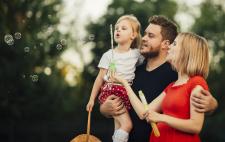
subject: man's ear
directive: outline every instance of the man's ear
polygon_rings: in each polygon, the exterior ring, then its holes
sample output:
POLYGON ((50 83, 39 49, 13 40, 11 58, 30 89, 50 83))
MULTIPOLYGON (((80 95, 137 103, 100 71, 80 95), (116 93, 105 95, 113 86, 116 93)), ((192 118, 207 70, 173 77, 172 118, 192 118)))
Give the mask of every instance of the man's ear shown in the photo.
POLYGON ((170 44, 170 41, 169 40, 165 40, 161 43, 163 44, 162 48, 164 49, 168 49, 170 44))

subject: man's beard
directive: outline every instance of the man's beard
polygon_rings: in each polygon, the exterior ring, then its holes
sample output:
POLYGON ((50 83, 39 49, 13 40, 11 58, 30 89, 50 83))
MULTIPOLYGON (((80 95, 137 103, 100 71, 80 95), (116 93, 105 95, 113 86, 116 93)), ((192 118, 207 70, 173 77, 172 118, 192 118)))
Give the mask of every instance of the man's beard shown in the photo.
POLYGON ((146 53, 141 53, 146 59, 151 58, 153 58, 158 57, 159 53, 159 51, 150 51, 146 53))

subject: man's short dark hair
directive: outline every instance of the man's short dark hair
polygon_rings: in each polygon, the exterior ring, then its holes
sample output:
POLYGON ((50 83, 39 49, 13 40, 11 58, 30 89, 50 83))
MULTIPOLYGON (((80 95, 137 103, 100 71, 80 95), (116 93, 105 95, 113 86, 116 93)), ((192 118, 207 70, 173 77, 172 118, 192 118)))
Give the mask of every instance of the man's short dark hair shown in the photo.
POLYGON ((149 23, 152 24, 153 24, 161 26, 161 33, 164 41, 165 40, 169 40, 171 44, 173 42, 177 35, 178 34, 177 30, 177 26, 174 22, 170 20, 166 17, 161 15, 155 15, 149 18, 149 23))

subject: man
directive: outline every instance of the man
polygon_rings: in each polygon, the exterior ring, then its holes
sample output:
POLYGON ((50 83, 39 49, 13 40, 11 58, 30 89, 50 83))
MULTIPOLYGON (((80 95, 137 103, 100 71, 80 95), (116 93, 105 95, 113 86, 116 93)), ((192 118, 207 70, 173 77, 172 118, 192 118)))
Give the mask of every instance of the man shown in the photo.
MULTIPOLYGON (((142 46, 140 49, 141 54, 145 57, 145 61, 142 65, 138 66, 135 72, 135 78, 132 85, 132 88, 134 91, 137 95, 139 90, 142 90, 148 102, 149 103, 161 93, 166 87, 170 83, 177 80, 177 73, 171 68, 170 64, 166 62, 166 58, 169 45, 173 42, 177 35, 177 27, 173 22, 162 16, 152 16, 149 21, 150 23, 146 29, 144 35, 142 39, 142 46)), ((131 109, 130 114, 133 124, 133 128, 130 134, 129 142, 148 142, 151 130, 151 126, 142 119, 141 121, 133 109, 131 109)), ((195 94, 193 98, 191 98, 191 103, 197 107, 196 111, 201 112, 212 112, 217 106, 217 101, 212 96, 209 92, 204 90, 199 94, 195 94)), ((103 105, 101 105, 100 108, 101 113, 106 116, 118 115, 124 112, 125 110, 121 101, 118 97, 114 96, 109 96, 103 105)))

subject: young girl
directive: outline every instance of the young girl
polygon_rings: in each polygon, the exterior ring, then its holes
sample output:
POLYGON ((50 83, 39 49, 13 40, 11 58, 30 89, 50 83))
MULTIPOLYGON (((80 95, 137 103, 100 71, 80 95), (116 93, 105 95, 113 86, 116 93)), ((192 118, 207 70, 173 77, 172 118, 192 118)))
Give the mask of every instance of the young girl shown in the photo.
MULTIPOLYGON (((139 61, 143 59, 139 52, 139 48, 141 40, 140 29, 140 24, 136 17, 132 15, 126 15, 119 18, 116 23, 115 27, 114 36, 115 42, 119 45, 115 49, 111 49, 104 53, 100 61, 98 66, 100 70, 96 79, 94 83, 89 101, 86 107, 87 111, 91 111, 94 105, 95 99, 100 90, 99 100, 100 104, 104 102, 108 96, 113 95, 119 96, 122 100, 128 111, 131 107, 125 88, 120 84, 114 82, 105 76, 109 73, 109 67, 113 61, 115 63, 116 67, 115 73, 120 75, 124 77, 129 84, 129 86, 134 78, 134 73, 136 66, 139 61)), ((132 123, 130 118, 128 112, 118 116, 113 116, 115 125, 115 129, 113 137, 113 142, 127 142, 128 140, 129 133, 132 128, 132 123)))
POLYGON ((160 137, 155 137, 152 133, 150 138, 150 142, 200 142, 200 139, 198 135, 201 131, 204 119, 204 113, 195 112, 195 108, 190 101, 190 97, 202 89, 208 90, 207 84, 205 80, 208 74, 209 68, 209 54, 207 41, 202 37, 199 36, 192 33, 180 33, 172 44, 170 45, 168 53, 167 59, 178 73, 178 80, 168 85, 164 91, 154 100, 148 105, 149 109, 147 113, 146 113, 143 105, 140 101, 136 96, 128 84, 127 81, 117 76, 113 77, 124 85, 126 89, 131 103, 140 118, 142 119, 146 118, 147 122, 156 122, 160 132, 160 137))

